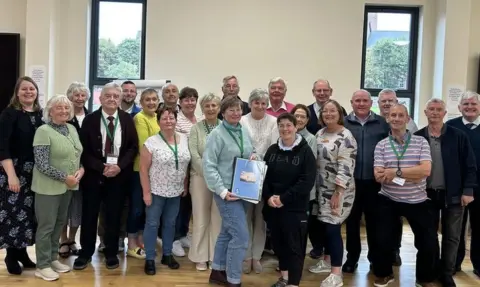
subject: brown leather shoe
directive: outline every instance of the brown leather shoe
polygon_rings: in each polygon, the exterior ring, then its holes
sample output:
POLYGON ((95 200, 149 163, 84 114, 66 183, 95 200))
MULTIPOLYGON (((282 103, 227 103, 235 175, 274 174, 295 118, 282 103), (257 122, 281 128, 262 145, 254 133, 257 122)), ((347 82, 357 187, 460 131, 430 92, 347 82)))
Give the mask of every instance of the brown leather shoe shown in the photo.
POLYGON ((216 270, 212 269, 209 279, 209 283, 221 285, 226 286, 229 284, 227 280, 226 272, 223 270, 216 270))

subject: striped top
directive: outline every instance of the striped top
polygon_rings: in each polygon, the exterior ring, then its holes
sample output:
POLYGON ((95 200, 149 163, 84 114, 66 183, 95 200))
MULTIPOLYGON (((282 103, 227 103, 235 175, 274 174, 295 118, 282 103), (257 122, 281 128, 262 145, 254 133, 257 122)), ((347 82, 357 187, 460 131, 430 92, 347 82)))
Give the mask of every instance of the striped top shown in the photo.
MULTIPOLYGON (((417 136, 407 132, 404 137, 406 141, 408 134, 411 134, 411 141, 402 159, 398 163, 396 155, 392 148, 388 137, 380 141, 375 148, 374 157, 374 167, 393 168, 397 169, 397 165, 399 164, 400 168, 407 168, 419 165, 421 161, 431 161, 430 147, 426 139, 420 136, 417 136)), ((417 183, 406 181, 402 187, 394 182, 382 184, 380 194, 381 194, 396 202, 409 203, 419 203, 424 201, 427 199, 426 188, 426 177, 417 183)), ((403 146, 395 140, 393 140, 395 147, 400 154, 403 149, 403 146)))
POLYGON ((187 135, 187 139, 189 137, 191 129, 194 125, 202 120, 203 120, 203 116, 195 116, 196 118, 196 122, 194 123, 189 120, 183 113, 182 111, 179 111, 177 116, 176 131, 177 132, 187 135))

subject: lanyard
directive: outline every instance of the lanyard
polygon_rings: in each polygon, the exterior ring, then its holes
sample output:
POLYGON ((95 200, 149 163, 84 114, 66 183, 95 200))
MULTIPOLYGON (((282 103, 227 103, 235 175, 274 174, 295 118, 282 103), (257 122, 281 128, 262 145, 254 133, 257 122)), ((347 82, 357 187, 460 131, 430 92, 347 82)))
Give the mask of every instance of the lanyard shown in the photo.
POLYGON ((111 134, 107 124, 106 120, 102 114, 102 120, 106 130, 107 135, 110 139, 112 143, 112 147, 113 145, 114 139, 118 124, 119 120, 119 116, 118 115, 115 119, 115 122, 114 127, 113 134, 111 134))
POLYGON ((402 150, 400 154, 399 151, 397 151, 396 147, 393 141, 393 137, 391 136, 389 136, 389 140, 391 147, 395 154, 397 158, 397 167, 399 168, 400 161, 404 156, 405 153, 408 148, 411 138, 411 134, 409 133, 402 150))
POLYGON ((172 147, 166 140, 161 132, 159 132, 159 134, 162 139, 170 149, 173 153, 175 158, 175 162, 176 170, 178 170, 178 164, 179 166, 178 157, 178 148, 176 139, 176 135, 174 135, 174 141, 175 145, 174 147, 176 148, 172 148, 172 147))
MULTIPOLYGON (((211 131, 205 119, 204 124, 204 125, 207 131, 207 134, 210 134, 211 131)), ((218 126, 219 121, 217 118, 216 126, 217 124, 218 126)))
POLYGON ((231 137, 232 137, 239 149, 241 153, 241 157, 243 158, 244 149, 243 134, 242 130, 240 130, 240 136, 239 134, 240 140, 240 144, 234 134, 231 132, 230 128, 228 128, 224 123, 223 125, 228 132, 231 137))

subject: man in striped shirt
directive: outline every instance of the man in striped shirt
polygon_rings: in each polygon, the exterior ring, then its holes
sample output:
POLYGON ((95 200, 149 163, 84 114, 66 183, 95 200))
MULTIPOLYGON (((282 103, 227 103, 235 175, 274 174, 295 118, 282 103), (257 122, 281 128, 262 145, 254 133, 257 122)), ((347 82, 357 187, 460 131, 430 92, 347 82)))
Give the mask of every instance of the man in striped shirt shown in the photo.
POLYGON ((433 215, 433 204, 427 199, 426 188, 426 180, 431 171, 431 157, 429 144, 425 138, 414 135, 406 129, 409 118, 407 108, 403 105, 398 104, 391 107, 388 120, 391 130, 390 135, 377 144, 374 154, 374 172, 375 178, 382 186, 378 196, 376 220, 376 234, 375 238, 378 248, 374 254, 373 271, 377 278, 374 285, 378 287, 386 286, 394 280, 391 256, 394 249, 395 234, 393 226, 398 221, 400 216, 406 217, 415 236, 415 246, 418 250, 416 266, 416 276, 417 286, 430 286, 436 278, 435 269, 437 241, 433 215))

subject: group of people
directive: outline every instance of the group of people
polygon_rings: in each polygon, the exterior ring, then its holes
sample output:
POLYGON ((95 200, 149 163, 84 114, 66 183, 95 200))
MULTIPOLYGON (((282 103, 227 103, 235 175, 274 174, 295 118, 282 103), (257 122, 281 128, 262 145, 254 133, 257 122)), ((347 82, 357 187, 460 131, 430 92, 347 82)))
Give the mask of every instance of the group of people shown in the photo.
POLYGON ((463 94, 459 108, 463 115, 444 124, 445 104, 441 99, 431 99, 424 108, 429 125, 419 131, 404 105, 399 104, 394 90, 381 90, 378 100, 381 114, 372 113, 372 98, 367 90, 356 91, 351 98, 352 113, 348 114, 340 104, 331 98, 333 90, 327 80, 317 80, 311 89, 316 102, 308 106, 286 102, 287 84, 282 78, 273 78, 266 89, 254 89, 245 103, 239 96, 239 81, 234 75, 223 78, 223 99, 211 93, 200 98, 195 88, 187 87, 180 90, 172 83, 165 84, 160 95, 153 89, 145 89, 140 96, 140 107, 135 104, 137 90, 133 82, 125 81, 121 86, 111 82, 103 87, 100 97, 101 107, 91 113, 84 107, 91 93, 83 83, 72 83, 65 96, 51 97, 43 108, 39 106, 37 85, 30 77, 23 77, 18 80, 10 105, 1 113, 0 121, 0 249, 6 249, 5 263, 10 274, 22 274, 22 268, 36 268, 35 276, 48 281, 58 280, 60 274, 72 270, 57 258, 77 255, 72 269, 83 270, 88 266, 95 251, 97 233, 101 241, 97 250, 104 253, 106 267, 111 270, 119 266, 118 252, 124 249, 124 239, 128 237, 127 256, 145 260, 144 273, 155 275, 157 239, 161 239, 162 251, 161 263, 172 269, 181 267, 174 256, 186 256, 184 248, 188 248, 188 257, 200 272, 211 269, 209 282, 227 286, 241 286, 242 273, 262 273, 262 254, 266 246, 271 246, 279 262, 280 277, 273 287, 300 286, 308 238, 313 246, 308 255, 320 261, 307 269, 313 273, 329 273, 321 287, 343 286, 343 273, 355 273, 361 252, 360 231, 361 216, 365 215, 369 259, 372 272, 376 275, 375 286, 388 286, 394 279, 392 266, 401 265, 402 218, 406 218, 415 236, 415 246, 418 250, 416 278, 417 286, 431 286, 437 279, 446 287, 456 286, 452 276, 460 270, 465 253, 466 215, 470 213, 471 237, 471 259, 475 274, 480 277, 479 201, 480 177, 476 164, 480 159, 480 95, 470 92, 463 94), (234 158, 264 160, 268 167, 262 190, 262 199, 256 204, 237 198, 231 190, 234 158), (347 261, 343 262, 344 245, 340 230, 345 221, 347 234, 346 241, 347 261), (37 263, 31 261, 25 248, 35 244, 37 263), (74 238, 80 225, 80 249, 74 238), (442 242, 436 235, 441 221, 442 242), (202 112, 200 117, 194 114, 198 103, 202 112))

